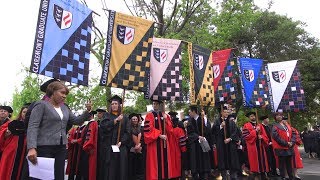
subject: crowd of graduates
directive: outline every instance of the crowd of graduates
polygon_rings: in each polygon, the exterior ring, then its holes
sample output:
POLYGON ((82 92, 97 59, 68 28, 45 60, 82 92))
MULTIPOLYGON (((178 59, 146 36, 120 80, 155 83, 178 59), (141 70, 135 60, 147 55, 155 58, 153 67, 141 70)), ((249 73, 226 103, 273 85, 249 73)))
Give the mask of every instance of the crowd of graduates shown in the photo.
MULTIPOLYGON (((46 93, 42 100, 22 107, 17 119, 11 120, 12 107, 6 106, 0 106, 0 180, 28 179, 28 164, 25 157, 33 164, 37 164, 37 157, 48 157, 55 158, 55 166, 54 171, 55 179, 64 179, 66 173, 69 179, 88 180, 133 180, 144 179, 148 180, 163 179, 207 179, 221 175, 223 179, 240 179, 242 175, 253 179, 257 177, 264 179, 278 176, 283 179, 300 179, 296 170, 304 167, 297 147, 303 143, 311 145, 313 143, 307 143, 310 131, 303 131, 301 140, 299 132, 284 118, 282 113, 274 113, 275 124, 270 125, 268 116, 259 116, 259 123, 255 112, 247 112, 248 122, 242 127, 237 126, 237 117, 226 107, 222 106, 219 117, 212 121, 208 119, 204 110, 190 105, 188 118, 180 120, 175 112, 164 113, 164 102, 156 100, 152 101, 153 110, 147 113, 144 119, 140 114, 133 113, 127 116, 123 114, 123 99, 116 95, 109 99, 110 107, 106 109, 100 108, 92 111, 92 103, 86 104, 86 109, 81 116, 76 117, 72 114, 68 114, 70 110, 63 102, 69 90, 63 84, 56 80, 52 80, 45 83, 41 88, 46 93), (67 159, 66 172, 64 165, 65 159, 67 159), (78 125, 70 128, 74 124, 78 125)), ((306 145, 306 152, 316 151, 306 145)))

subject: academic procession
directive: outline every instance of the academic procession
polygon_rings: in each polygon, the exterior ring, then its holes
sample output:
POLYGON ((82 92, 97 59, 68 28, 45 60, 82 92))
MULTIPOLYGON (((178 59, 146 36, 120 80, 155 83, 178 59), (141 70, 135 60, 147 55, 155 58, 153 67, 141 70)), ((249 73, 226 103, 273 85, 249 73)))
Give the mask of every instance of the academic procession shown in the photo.
POLYGON ((43 97, 33 102, 25 102, 16 117, 12 117, 13 110, 11 106, 0 105, 0 180, 48 179, 65 180, 137 180, 192 179, 196 180, 223 179, 291 179, 300 179, 298 169, 304 168, 298 147, 304 144, 306 153, 310 153, 310 158, 319 154, 319 135, 311 132, 311 127, 301 133, 292 125, 290 115, 306 110, 306 102, 299 69, 299 59, 272 63, 262 59, 237 56, 238 50, 232 47, 221 50, 211 50, 185 40, 169 39, 153 37, 155 22, 145 19, 109 10, 108 26, 103 65, 99 85, 108 87, 117 88, 122 91, 122 95, 111 94, 105 100, 110 107, 98 107, 88 97, 81 113, 76 115, 66 102, 71 86, 89 86, 89 65, 91 50, 91 38, 94 32, 92 11, 85 5, 75 0, 41 0, 39 15, 31 63, 30 72, 51 78, 38 88, 43 92, 43 97), (152 110, 143 113, 139 112, 125 113, 125 94, 129 91, 141 91, 152 106, 152 110), (186 107, 178 112, 171 110, 167 107, 169 101, 185 103, 186 107), (188 63, 190 77, 186 80, 182 78, 183 62, 188 63), (246 123, 239 125, 238 120, 240 107, 245 114, 246 123), (189 92, 187 97, 182 94, 182 81, 187 81, 189 92), (214 108, 216 113, 209 116, 208 108, 214 108), (182 54, 185 49, 188 56, 182 54))

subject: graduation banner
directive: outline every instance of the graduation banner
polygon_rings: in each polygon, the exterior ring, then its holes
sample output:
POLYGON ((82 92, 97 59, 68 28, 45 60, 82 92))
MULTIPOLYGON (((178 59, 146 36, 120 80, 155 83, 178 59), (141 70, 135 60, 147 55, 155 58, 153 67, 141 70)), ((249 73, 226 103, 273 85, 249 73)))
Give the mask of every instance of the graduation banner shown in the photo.
POLYGON ((226 50, 221 50, 212 52, 213 74, 214 78, 213 83, 214 83, 215 101, 217 103, 223 103, 228 102, 228 103, 236 101, 237 89, 237 79, 236 75, 237 69, 234 58, 232 49, 224 49, 226 50))
POLYGON ((199 100, 200 105, 205 106, 214 106, 214 96, 213 77, 211 63, 211 59, 212 59, 210 50, 199 46, 197 45, 192 45, 192 43, 189 43, 188 46, 189 59, 190 73, 190 103, 193 104, 197 104, 197 100, 199 100))
POLYGON ((149 90, 149 94, 146 93, 146 97, 155 100, 169 100, 182 101, 182 80, 181 69, 182 65, 181 60, 182 59, 181 54, 181 41, 172 39, 153 38, 151 53, 151 57, 150 64, 151 62, 150 73, 150 83, 149 90))
POLYGON ((140 91, 144 92, 147 91, 149 72, 150 74, 150 56, 153 33, 153 22, 148 20, 120 13, 113 11, 109 11, 109 16, 107 38, 105 56, 102 74, 100 81, 100 85, 140 91))
POLYGON ((296 112, 300 111, 305 110, 306 106, 304 91, 300 81, 301 75, 297 66, 297 60, 291 60, 293 61, 288 61, 273 63, 267 63, 268 77, 270 82, 269 84, 271 92, 270 99, 272 110, 274 112, 292 112, 290 111, 296 112))
POLYGON ((92 23, 92 11, 82 4, 75 0, 72 1, 68 0, 41 0, 39 12, 36 32, 31 64, 30 71, 34 73, 39 74, 82 85, 88 85, 89 64, 90 54, 92 23))
POLYGON ((238 61, 239 73, 242 86, 243 101, 243 105, 246 107, 265 107, 269 105, 269 90, 268 85, 265 68, 264 64, 262 59, 243 58, 239 58, 238 61))

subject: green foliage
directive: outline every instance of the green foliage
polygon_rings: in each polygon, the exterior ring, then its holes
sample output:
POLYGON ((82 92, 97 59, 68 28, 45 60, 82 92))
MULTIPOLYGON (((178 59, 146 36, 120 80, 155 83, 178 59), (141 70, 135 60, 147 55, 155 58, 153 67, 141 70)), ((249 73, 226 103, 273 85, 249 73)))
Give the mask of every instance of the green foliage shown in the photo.
POLYGON ((125 114, 136 113, 142 113, 147 111, 147 107, 145 107, 151 103, 151 101, 149 100, 144 98, 144 93, 134 91, 130 91, 130 93, 126 93, 126 98, 125 102, 128 102, 128 104, 132 104, 133 105, 125 106, 124 108, 124 112, 125 114))
POLYGON ((110 94, 110 88, 104 87, 97 84, 98 79, 94 79, 89 83, 95 85, 91 86, 87 86, 89 87, 83 86, 73 86, 69 87, 70 91, 69 95, 67 97, 66 102, 71 109, 76 111, 83 110, 84 110, 85 106, 85 104, 89 101, 91 101, 93 105, 93 109, 100 108, 104 108, 108 107, 107 100, 107 95, 110 94))
POLYGON ((14 111, 14 116, 18 115, 19 112, 22 106, 26 103, 30 103, 38 100, 42 98, 43 93, 41 92, 39 87, 43 82, 43 80, 39 79, 38 79, 37 75, 27 72, 25 77, 20 86, 18 87, 22 87, 21 91, 18 91, 20 90, 16 88, 14 93, 13 96, 12 107, 14 111))

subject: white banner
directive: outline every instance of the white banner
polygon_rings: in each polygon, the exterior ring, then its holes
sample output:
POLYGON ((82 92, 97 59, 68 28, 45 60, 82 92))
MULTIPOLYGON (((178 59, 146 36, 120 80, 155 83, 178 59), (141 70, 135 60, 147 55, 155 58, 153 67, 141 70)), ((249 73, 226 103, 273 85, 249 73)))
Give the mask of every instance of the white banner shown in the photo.
POLYGON ((268 63, 267 65, 268 69, 268 73, 270 81, 270 86, 272 87, 268 87, 271 89, 272 95, 270 101, 274 102, 270 104, 274 107, 271 108, 275 111, 277 111, 280 103, 283 97, 283 95, 287 87, 292 75, 297 63, 297 60, 291 60, 293 61, 288 61, 273 63, 268 63))

